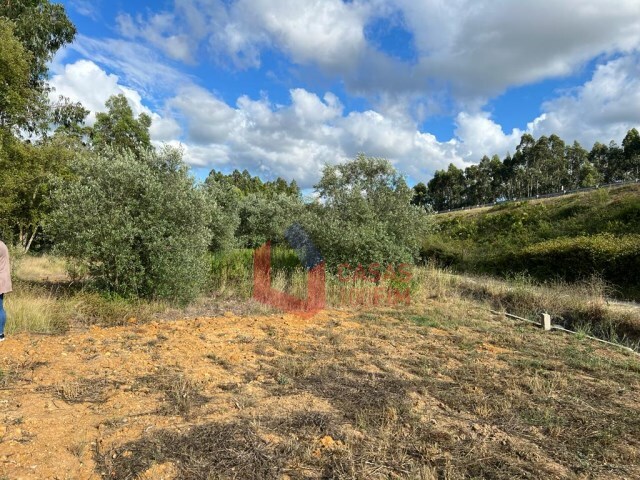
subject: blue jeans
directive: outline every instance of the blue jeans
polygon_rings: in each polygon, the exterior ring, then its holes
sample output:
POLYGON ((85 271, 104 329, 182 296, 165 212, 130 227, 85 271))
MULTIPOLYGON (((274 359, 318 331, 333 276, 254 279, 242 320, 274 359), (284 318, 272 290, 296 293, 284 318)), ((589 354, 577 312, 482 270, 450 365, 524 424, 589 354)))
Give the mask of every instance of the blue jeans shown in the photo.
POLYGON ((4 294, 0 294, 0 334, 4 334, 4 330, 6 319, 6 313, 3 306, 4 294))

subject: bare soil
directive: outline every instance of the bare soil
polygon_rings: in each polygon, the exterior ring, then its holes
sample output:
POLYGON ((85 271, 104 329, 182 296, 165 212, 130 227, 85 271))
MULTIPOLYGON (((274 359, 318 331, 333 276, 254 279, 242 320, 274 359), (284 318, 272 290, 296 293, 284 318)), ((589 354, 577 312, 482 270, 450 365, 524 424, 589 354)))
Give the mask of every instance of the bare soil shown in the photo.
POLYGON ((240 317, 230 312, 220 316, 139 324, 135 318, 123 327, 78 329, 63 336, 15 335, 0 345, 0 478, 21 479, 339 479, 576 478, 640 478, 640 364, 639 357, 558 333, 547 333, 491 314, 472 303, 447 304, 435 301, 399 310, 324 311, 308 320, 285 314, 240 317))

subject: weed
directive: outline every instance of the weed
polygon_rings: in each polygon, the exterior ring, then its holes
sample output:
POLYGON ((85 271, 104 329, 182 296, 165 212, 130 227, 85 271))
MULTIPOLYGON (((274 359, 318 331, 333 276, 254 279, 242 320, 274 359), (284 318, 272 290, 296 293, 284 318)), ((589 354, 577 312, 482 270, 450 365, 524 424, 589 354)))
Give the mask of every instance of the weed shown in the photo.
POLYGON ((179 477, 186 480, 235 478, 250 480, 268 480, 281 478, 284 458, 278 456, 274 445, 262 439, 256 426, 248 422, 238 422, 229 424, 213 423, 193 427, 186 434, 165 430, 139 440, 125 444, 112 451, 97 455, 97 464, 106 473, 105 478, 122 479, 136 478, 155 463, 173 462, 179 470, 179 477))
POLYGON ((211 361, 215 364, 220 366, 226 369, 230 369, 231 365, 228 361, 213 353, 209 353, 205 355, 205 359, 206 358, 211 361))
POLYGON ((108 388, 118 383, 117 382, 109 381, 104 377, 97 378, 87 378, 76 380, 68 380, 57 384, 53 390, 56 396, 68 403, 104 403, 108 398, 108 388))
POLYGON ((137 382, 137 386, 145 385, 153 390, 161 392, 164 394, 165 405, 160 412, 168 415, 177 414, 188 418, 193 412, 194 408, 207 403, 210 399, 201 393, 201 384, 190 379, 182 372, 166 370, 161 370, 154 375, 150 375, 138 378, 137 382))
POLYGON ((68 448, 69 452, 77 458, 80 459, 83 455, 85 451, 87 445, 87 441, 85 440, 80 440, 82 441, 77 441, 71 444, 68 448))

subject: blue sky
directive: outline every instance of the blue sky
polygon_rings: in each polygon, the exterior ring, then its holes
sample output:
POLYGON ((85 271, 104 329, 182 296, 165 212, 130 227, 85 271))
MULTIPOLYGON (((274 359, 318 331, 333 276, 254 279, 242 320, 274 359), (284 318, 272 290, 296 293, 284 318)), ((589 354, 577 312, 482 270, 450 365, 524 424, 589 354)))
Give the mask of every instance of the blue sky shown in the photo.
POLYGON ((345 161, 360 152, 390 159, 412 182, 429 180, 434 172, 452 162, 461 167, 478 162, 483 155, 512 153, 524 132, 538 136, 556 133, 568 142, 577 140, 589 149, 595 140, 620 142, 629 128, 640 126, 640 1, 620 0, 613 9, 606 0, 449 0, 204 0, 146 1, 63 0, 78 31, 77 40, 58 54, 51 64, 51 83, 58 93, 80 101, 93 112, 102 110, 109 95, 124 93, 137 113, 148 112, 153 120, 151 132, 154 143, 180 146, 197 177, 213 169, 228 171, 246 168, 266 179, 281 176, 309 188, 318 179, 323 164, 345 161))

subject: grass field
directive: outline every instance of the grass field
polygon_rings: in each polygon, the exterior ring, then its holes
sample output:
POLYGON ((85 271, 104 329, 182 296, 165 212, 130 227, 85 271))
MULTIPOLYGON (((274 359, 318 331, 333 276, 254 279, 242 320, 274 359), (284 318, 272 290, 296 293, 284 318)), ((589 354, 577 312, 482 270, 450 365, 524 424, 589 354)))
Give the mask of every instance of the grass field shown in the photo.
MULTIPOLYGON (((543 332, 534 326, 489 313, 499 300, 535 310, 535 301, 549 301, 550 291, 534 291, 522 279, 506 284, 456 276, 438 269, 421 269, 413 277, 417 285, 411 305, 393 307, 332 307, 307 320, 276 312, 244 300, 233 300, 232 291, 179 312, 166 306, 153 312, 149 304, 136 305, 149 315, 136 317, 135 305, 115 302, 118 323, 98 318, 112 301, 104 298, 87 300, 87 292, 51 297, 41 311, 45 318, 54 311, 68 322, 64 333, 46 336, 28 330, 10 335, 0 347, 1 478, 222 479, 385 479, 640 478, 640 356, 593 342, 582 336, 543 332), (81 320, 94 305, 101 305, 93 322, 81 320), (75 313, 78 299, 86 299, 82 316, 75 313)), ((597 287, 592 285, 570 295, 574 306, 601 298, 597 287)), ((47 288, 43 276, 33 282, 23 298, 25 308, 47 288)), ((557 304, 570 292, 554 293, 557 304)))

